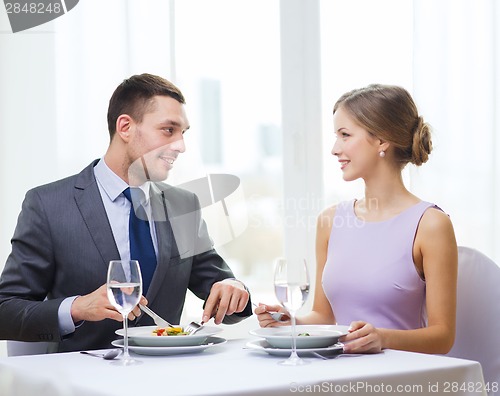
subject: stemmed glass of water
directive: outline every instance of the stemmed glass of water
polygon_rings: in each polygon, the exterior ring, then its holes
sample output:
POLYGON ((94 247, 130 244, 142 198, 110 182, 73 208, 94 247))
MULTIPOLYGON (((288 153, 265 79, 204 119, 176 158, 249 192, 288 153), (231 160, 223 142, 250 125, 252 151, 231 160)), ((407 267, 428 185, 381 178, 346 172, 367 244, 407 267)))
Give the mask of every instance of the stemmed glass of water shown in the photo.
POLYGON ((109 264, 107 276, 107 291, 109 302, 123 315, 124 337, 124 346, 123 353, 120 359, 112 362, 113 364, 124 365, 126 366, 140 363, 142 362, 130 357, 128 347, 128 315, 139 302, 142 294, 142 277, 138 260, 112 260, 109 264))
POLYGON ((292 349, 290 357, 286 360, 278 363, 285 365, 302 365, 308 362, 299 357, 296 351, 296 321, 295 317, 297 310, 301 308, 307 299, 310 285, 307 265, 305 259, 292 259, 278 258, 275 264, 274 285, 276 297, 282 306, 289 312, 291 320, 291 327, 292 349))

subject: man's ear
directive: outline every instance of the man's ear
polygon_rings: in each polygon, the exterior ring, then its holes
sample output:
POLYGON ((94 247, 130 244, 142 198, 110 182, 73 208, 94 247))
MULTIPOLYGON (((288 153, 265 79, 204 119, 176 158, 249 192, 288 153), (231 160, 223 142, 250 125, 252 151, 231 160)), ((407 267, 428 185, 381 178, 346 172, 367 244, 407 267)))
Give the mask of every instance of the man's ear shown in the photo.
POLYGON ((133 122, 133 120, 130 116, 126 114, 122 114, 117 118, 116 125, 116 133, 123 141, 128 142, 130 138, 130 133, 133 122))

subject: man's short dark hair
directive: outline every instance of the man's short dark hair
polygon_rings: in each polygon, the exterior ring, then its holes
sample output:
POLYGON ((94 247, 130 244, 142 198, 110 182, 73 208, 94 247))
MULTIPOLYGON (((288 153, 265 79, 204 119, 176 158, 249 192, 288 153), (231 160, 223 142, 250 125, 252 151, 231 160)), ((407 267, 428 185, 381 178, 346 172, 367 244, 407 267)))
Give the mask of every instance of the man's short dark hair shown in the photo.
POLYGON ((155 102, 154 96, 167 96, 172 98, 185 105, 185 99, 181 91, 172 82, 158 76, 145 73, 138 75, 134 75, 129 78, 124 80, 115 90, 109 102, 107 118, 110 137, 112 139, 116 131, 116 122, 119 116, 123 114, 127 114, 137 122, 141 122, 145 113, 154 109, 155 102))

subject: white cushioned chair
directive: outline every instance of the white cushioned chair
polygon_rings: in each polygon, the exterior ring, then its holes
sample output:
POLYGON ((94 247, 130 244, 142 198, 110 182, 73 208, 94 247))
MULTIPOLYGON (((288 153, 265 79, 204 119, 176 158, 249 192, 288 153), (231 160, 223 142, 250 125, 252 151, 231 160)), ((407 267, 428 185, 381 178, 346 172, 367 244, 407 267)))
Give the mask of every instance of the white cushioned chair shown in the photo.
POLYGON ((500 267, 484 254, 472 248, 458 246, 458 280, 457 303, 457 322, 455 343, 452 349, 447 355, 449 356, 479 361, 482 366, 485 382, 490 388, 488 396, 500 396, 500 357, 500 267), (495 382, 497 386, 496 391, 492 388, 495 382))
POLYGON ((7 343, 7 355, 10 356, 35 355, 40 354, 44 354, 49 352, 50 344, 49 342, 29 342, 13 341, 9 340, 7 343))

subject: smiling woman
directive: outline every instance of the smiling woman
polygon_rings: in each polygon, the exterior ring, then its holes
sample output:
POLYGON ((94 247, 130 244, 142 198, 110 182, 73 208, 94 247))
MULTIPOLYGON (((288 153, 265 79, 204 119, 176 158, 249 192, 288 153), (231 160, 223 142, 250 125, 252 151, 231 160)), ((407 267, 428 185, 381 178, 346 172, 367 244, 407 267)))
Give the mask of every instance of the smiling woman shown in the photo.
MULTIPOLYGON (((339 159, 345 181, 361 179, 365 186, 364 197, 338 203, 324 210, 318 218, 316 238, 316 286, 312 311, 298 318, 299 324, 340 324, 349 326, 348 333, 342 339, 344 351, 350 353, 377 353, 386 348, 428 353, 446 353, 452 348, 455 333, 457 266, 457 247, 452 224, 449 218, 436 205, 422 200, 409 192, 404 185, 401 175, 403 167, 410 162, 418 166, 426 161, 431 149, 429 126, 423 121, 410 94, 403 87, 378 84, 352 90, 339 97, 334 107, 334 128, 338 136, 331 153, 339 159)), ((255 309, 262 327, 279 327, 291 323, 274 321, 268 312, 278 310, 279 306, 270 305, 255 309)))

